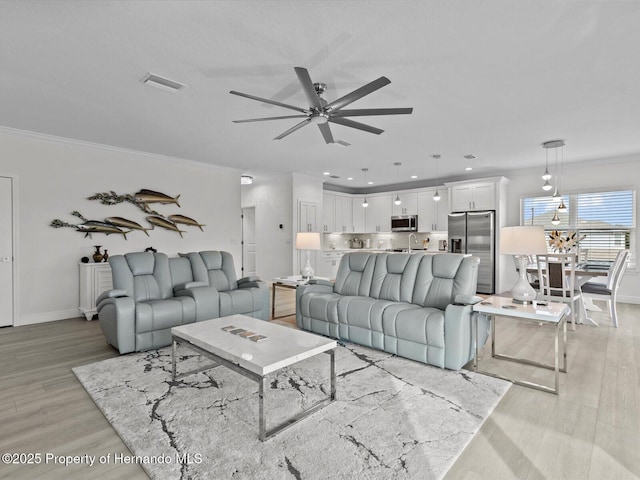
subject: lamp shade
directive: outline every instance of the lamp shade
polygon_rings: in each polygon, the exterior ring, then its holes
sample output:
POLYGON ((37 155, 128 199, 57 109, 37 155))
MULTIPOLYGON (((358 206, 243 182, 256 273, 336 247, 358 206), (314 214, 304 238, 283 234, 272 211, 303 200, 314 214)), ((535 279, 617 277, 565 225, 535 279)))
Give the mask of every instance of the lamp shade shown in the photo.
POLYGON ((544 229, 542 226, 511 226, 501 228, 500 237, 500 254, 507 255, 534 255, 547 253, 547 247, 544 229))
POLYGON ((320 233, 316 232, 299 232, 296 236, 296 241, 295 245, 296 249, 301 250, 321 250, 320 233))

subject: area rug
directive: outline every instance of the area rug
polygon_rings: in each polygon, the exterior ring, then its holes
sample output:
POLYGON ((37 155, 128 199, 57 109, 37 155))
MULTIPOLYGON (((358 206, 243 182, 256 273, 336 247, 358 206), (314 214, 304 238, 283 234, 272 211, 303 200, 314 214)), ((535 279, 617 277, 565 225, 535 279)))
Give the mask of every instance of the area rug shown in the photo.
MULTIPOLYGON (((73 369, 74 373, 133 454, 132 460, 140 464, 153 479, 391 479, 437 479, 444 475, 510 386, 508 382, 466 371, 457 372, 436 368, 364 347, 348 344, 336 350, 337 401, 264 442, 258 440, 258 396, 256 383, 222 366, 186 376, 176 381, 171 380, 171 352, 169 348, 124 356, 73 369)), ((329 356, 320 354, 268 377, 266 396, 267 428, 275 426, 324 396, 329 389, 329 356)), ((213 363, 182 346, 179 350, 178 372, 186 372, 213 363)))

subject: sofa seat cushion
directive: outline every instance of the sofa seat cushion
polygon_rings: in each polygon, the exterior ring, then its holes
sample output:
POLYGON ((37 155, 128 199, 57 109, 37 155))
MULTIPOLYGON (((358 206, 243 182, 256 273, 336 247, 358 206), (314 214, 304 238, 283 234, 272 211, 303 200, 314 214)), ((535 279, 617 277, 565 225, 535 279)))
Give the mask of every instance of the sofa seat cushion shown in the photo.
POLYGON ((444 312, 437 308, 426 308, 404 309, 393 315, 391 311, 383 318, 384 340, 384 350, 408 358, 444 368, 445 364, 445 347, 444 312))
POLYGON ((421 307, 409 304, 358 296, 348 296, 340 298, 338 305, 339 337, 366 346, 381 349, 384 345, 383 318, 386 311, 398 311, 406 309, 417 309, 421 307))
POLYGON ((195 321, 196 313, 196 305, 194 299, 190 297, 173 297, 175 298, 160 300, 154 300, 136 303, 135 309, 136 327, 136 333, 142 333, 169 328, 187 323, 191 323, 195 321))
POLYGON ((244 289, 232 290, 224 292, 219 292, 220 312, 221 317, 237 314, 252 314, 262 309, 262 300, 259 288, 248 288, 244 289))

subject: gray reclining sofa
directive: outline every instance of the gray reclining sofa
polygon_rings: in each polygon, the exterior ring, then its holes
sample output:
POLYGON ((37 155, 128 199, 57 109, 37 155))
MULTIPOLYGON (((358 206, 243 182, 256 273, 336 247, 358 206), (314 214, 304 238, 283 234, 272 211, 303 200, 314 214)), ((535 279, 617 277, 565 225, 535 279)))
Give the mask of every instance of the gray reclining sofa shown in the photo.
POLYGON ((227 252, 207 251, 191 253, 172 258, 163 253, 141 252, 110 256, 109 261, 112 271, 114 289, 103 293, 97 300, 99 322, 108 343, 114 346, 122 354, 167 346, 171 343, 171 328, 180 325, 235 314, 242 314, 267 320, 269 312, 268 286, 254 277, 237 280, 232 256, 227 252))
MULTIPOLYGON (((476 296, 478 258, 448 253, 438 255, 369 253, 358 252, 344 255, 341 260, 335 282, 313 280, 297 289, 297 325, 302 329, 378 349, 404 357, 443 368, 458 370, 473 358, 475 337, 472 319, 472 305, 482 300, 476 296)), ((479 334, 482 345, 489 334, 485 318, 480 317, 479 334)))

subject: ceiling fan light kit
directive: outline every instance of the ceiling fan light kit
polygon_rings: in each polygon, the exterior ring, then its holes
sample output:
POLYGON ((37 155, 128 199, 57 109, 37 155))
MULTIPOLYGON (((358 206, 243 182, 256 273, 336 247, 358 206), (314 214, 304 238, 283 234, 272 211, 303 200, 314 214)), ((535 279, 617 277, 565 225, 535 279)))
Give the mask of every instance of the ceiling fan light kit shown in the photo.
POLYGON ((282 116, 237 120, 232 121, 236 123, 241 123, 300 118, 304 119, 273 139, 279 140, 311 123, 317 125, 326 144, 337 144, 348 147, 349 143, 334 138, 329 123, 350 127, 377 135, 381 134, 384 130, 359 122, 350 119, 345 117, 412 114, 412 108, 343 109, 348 105, 392 82, 383 76, 331 102, 327 102, 321 95, 326 91, 327 87, 324 83, 313 83, 306 68, 300 67, 293 67, 309 104, 308 108, 298 107, 273 100, 259 97, 235 91, 230 91, 231 94, 292 110, 299 112, 299 114, 282 116))

